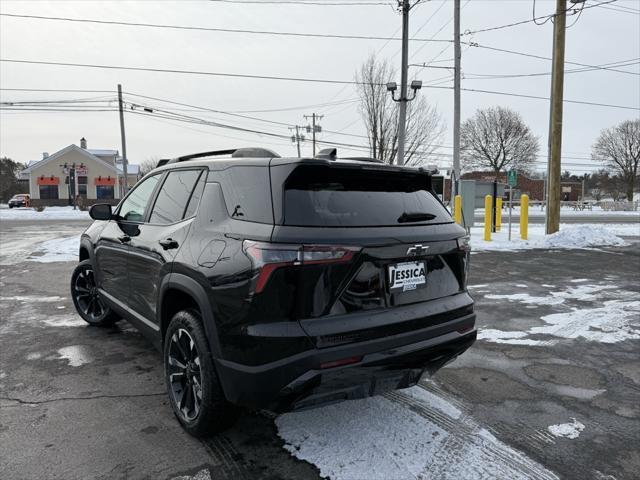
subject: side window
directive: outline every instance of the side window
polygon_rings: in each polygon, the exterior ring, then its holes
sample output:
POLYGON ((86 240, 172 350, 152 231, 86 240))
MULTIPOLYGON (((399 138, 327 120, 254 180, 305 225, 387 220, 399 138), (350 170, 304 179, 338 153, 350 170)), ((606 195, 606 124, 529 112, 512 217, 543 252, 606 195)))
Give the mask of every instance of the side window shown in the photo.
POLYGON ((234 219, 239 220, 273 224, 273 216, 269 172, 268 168, 255 166, 234 166, 218 172, 220 179, 229 215, 234 219))
POLYGON ((135 222, 142 222, 145 217, 145 212, 153 192, 161 176, 162 175, 155 175, 146 179, 135 187, 135 188, 123 202, 119 211, 119 215, 125 220, 135 222))
POLYGON ((196 182, 201 173, 201 170, 177 170, 170 172, 161 188, 151 214, 150 223, 161 224, 169 224, 174 223, 182 219, 196 182))
POLYGON ((204 190, 204 186, 206 182, 207 175, 204 172, 200 177, 198 182, 191 196, 189 203, 185 212, 184 218, 189 218, 195 214, 204 190))

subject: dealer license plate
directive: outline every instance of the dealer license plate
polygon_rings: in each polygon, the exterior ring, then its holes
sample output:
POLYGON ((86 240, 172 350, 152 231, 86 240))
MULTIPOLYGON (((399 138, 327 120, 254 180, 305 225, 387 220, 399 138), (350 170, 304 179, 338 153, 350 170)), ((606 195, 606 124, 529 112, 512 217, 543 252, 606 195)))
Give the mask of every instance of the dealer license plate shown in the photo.
POLYGON ((388 266, 389 284, 390 290, 398 290, 407 291, 421 288, 426 285, 426 273, 427 271, 425 262, 405 262, 388 266))

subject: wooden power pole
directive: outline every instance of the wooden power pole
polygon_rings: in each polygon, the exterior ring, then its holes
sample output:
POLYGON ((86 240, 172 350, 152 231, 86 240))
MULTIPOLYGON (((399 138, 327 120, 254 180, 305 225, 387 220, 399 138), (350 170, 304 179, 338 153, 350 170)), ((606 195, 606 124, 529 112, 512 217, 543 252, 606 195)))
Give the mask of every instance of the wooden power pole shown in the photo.
POLYGON ((124 111, 122 95, 122 91, 121 84, 118 84, 119 117, 120 121, 120 125, 122 146, 122 160, 124 180, 123 193, 122 191, 121 197, 125 195, 128 191, 128 178, 127 165, 126 142, 124 120, 124 111))
POLYGON ((451 186, 452 187, 451 200, 456 195, 460 193, 459 188, 461 171, 460 162, 460 131, 461 115, 460 111, 461 101, 461 61, 460 16, 460 0, 454 0, 454 95, 454 114, 453 137, 453 169, 454 173, 451 186))
POLYGON ((554 40, 552 68, 551 108, 550 119, 550 152, 547 177, 547 192, 548 196, 546 222, 546 234, 551 234, 559 231, 561 196, 561 163, 562 141, 563 101, 564 68, 565 54, 566 4, 566 0, 556 0, 556 13, 554 19, 554 40))

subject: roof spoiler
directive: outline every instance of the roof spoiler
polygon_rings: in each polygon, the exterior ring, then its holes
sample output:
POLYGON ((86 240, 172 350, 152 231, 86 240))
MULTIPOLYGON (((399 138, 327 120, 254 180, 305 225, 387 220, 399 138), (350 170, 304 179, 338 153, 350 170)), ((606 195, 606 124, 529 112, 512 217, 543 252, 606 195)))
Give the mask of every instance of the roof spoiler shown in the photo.
MULTIPOLYGON (((329 160, 334 161, 338 159, 337 154, 337 148, 327 148, 319 151, 315 158, 325 159, 329 160)), ((342 160, 349 160, 362 161, 376 163, 385 163, 380 160, 370 157, 341 157, 342 160)))

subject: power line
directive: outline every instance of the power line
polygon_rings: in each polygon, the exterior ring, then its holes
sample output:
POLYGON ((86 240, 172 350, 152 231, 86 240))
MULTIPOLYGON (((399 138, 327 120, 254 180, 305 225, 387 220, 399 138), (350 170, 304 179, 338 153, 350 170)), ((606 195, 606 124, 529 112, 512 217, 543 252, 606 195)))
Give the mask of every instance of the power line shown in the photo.
MULTIPOLYGON (((531 77, 551 75, 551 72, 539 72, 537 73, 515 74, 487 74, 465 73, 465 79, 469 79, 473 80, 480 79, 497 79, 508 78, 531 77), (475 76, 470 78, 469 75, 475 76)), ((601 66, 627 66, 640 64, 640 57, 638 58, 615 62, 605 63, 607 64, 598 65, 593 68, 589 67, 580 68, 565 70, 565 74, 572 73, 578 73, 599 70, 601 66)), ((636 74, 640 76, 640 73, 636 74)))
MULTIPOLYGON (((182 30, 203 31, 227 33, 235 33, 265 35, 318 38, 330 38, 356 40, 367 40, 398 41, 402 38, 392 37, 343 34, 313 33, 309 33, 263 30, 235 29, 191 26, 168 24, 99 20, 95 19, 81 18, 59 17, 35 15, 0 13, 0 16, 29 19, 60 21, 82 23, 89 23, 105 25, 111 25, 152 28, 161 28, 182 30)), ((453 40, 441 39, 412 38, 416 42, 451 43, 453 40)))
MULTIPOLYGON (((523 98, 538 99, 548 101, 550 97, 545 97, 532 95, 493 91, 476 89, 462 88, 463 91, 492 94, 523 98)), ((580 104, 594 106, 606 107, 640 111, 640 107, 631 107, 623 105, 618 105, 585 101, 563 99, 564 103, 580 104)), ((431 87, 434 88, 449 88, 447 87, 431 87)))
POLYGON ((342 1, 338 2, 321 1, 323 2, 308 0, 310 1, 300 0, 266 0, 262 1, 258 0, 209 0, 209 1, 221 3, 243 4, 256 5, 287 5, 291 4, 298 5, 327 6, 392 6, 389 2, 375 1, 349 2, 342 1))
MULTIPOLYGON (((273 137, 289 141, 290 136, 261 130, 250 129, 233 125, 223 124, 208 121, 202 118, 183 115, 164 110, 160 113, 144 111, 136 111, 127 111, 133 114, 155 119, 163 119, 178 122, 203 125, 233 130, 243 133, 248 133, 273 137)), ((71 111, 80 112, 109 111, 110 113, 119 109, 84 110, 86 109, 70 110, 47 109, 35 108, 36 109, 18 107, 18 110, 48 112, 62 112, 67 113, 71 111)), ((329 145, 345 147, 358 150, 369 151, 369 147, 362 145, 324 140, 317 140, 318 143, 329 145)), ((451 157, 451 154, 433 151, 427 152, 415 149, 416 153, 433 157, 451 157)), ((579 162, 563 162, 563 165, 574 167, 583 166, 597 168, 599 164, 579 162)), ((590 160, 584 157, 577 157, 563 156, 564 159, 590 160)), ((441 148, 447 146, 435 144, 430 144, 431 147, 441 148)), ((537 160, 533 163, 540 164, 544 164, 545 160, 537 160)), ((0 108, 0 111, 9 110, 15 110, 11 108, 0 108)), ((361 136, 363 139, 368 137, 361 136)))
MULTIPOLYGON (((471 47, 479 48, 497 52, 506 53, 538 59, 548 61, 553 60, 549 57, 533 54, 511 50, 479 44, 476 42, 462 42, 462 43, 471 47)), ((603 70, 613 71, 615 72, 633 75, 638 75, 637 73, 624 70, 620 70, 613 68, 569 61, 565 61, 565 64, 587 67, 603 70)))
POLYGON ((37 92, 56 92, 79 93, 115 93, 115 90, 98 90, 76 89, 46 89, 24 88, 8 88, 0 87, 0 91, 14 91, 37 92))
MULTIPOLYGON (((195 74, 196 75, 215 76, 273 80, 294 81, 330 84, 345 84, 358 85, 362 82, 339 80, 287 77, 267 75, 256 75, 184 70, 143 67, 132 67, 108 65, 55 62, 6 59, 0 58, 0 62, 7 62, 11 63, 45 65, 64 66, 118 70, 145 71, 160 73, 195 74)), ((463 88, 464 91, 494 94, 498 95, 545 100, 549 100, 549 97, 545 97, 507 92, 502 92, 485 90, 469 89, 463 88)), ((564 102, 569 103, 634 110, 640 110, 640 108, 618 105, 576 100, 566 100, 565 98, 564 102)), ((452 89, 452 87, 439 86, 433 85, 426 85, 422 88, 447 89, 452 89)))

